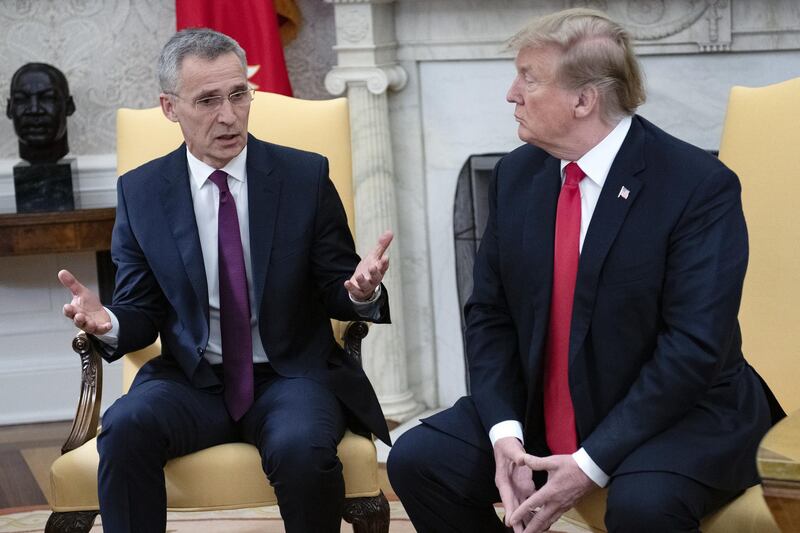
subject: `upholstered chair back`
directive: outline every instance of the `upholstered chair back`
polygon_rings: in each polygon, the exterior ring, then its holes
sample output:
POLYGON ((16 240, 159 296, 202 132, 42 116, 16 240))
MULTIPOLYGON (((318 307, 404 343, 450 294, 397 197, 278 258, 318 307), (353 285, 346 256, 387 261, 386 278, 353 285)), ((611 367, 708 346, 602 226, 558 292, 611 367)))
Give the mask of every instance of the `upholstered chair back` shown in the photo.
POLYGON ((787 414, 800 409, 800 344, 795 336, 800 326, 800 105, 800 78, 758 88, 734 87, 731 92, 723 129, 719 158, 738 174, 742 184, 742 200, 749 233, 750 256, 740 314, 745 357, 768 383, 787 414))

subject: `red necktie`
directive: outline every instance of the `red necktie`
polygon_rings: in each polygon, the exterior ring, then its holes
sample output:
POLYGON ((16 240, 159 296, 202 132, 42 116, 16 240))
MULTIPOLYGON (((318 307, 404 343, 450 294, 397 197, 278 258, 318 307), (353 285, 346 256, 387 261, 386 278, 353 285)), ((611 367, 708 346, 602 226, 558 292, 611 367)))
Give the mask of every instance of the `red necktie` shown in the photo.
POLYGON ((224 397, 229 413, 234 420, 239 420, 253 403, 253 360, 249 298, 244 258, 237 212, 234 199, 228 188, 226 172, 215 170, 208 178, 219 187, 218 232, 220 320, 224 381, 224 397))
POLYGON ((554 247, 554 274, 547 342, 544 381, 544 409, 546 441, 553 454, 572 454, 577 448, 577 439, 574 412, 569 386, 568 362, 569 358, 569 341, 575 286, 578 268, 581 219, 580 191, 578 185, 585 174, 574 161, 565 166, 565 181, 558 200, 554 247))

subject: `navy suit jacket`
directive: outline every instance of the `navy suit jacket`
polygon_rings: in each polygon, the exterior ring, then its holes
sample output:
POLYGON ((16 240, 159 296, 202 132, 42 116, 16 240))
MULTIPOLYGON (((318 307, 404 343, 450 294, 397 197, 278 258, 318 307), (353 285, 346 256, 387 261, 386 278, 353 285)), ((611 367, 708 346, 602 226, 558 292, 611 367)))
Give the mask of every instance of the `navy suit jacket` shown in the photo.
MULTIPOLYGON (((269 359, 277 374, 289 377, 306 376, 328 385, 355 418, 356 430, 365 428, 388 443, 388 431, 373 388, 360 366, 347 357, 334 339, 330 319, 361 320, 342 283, 351 276, 359 261, 341 201, 328 175, 328 160, 319 155, 263 142, 251 136, 248 140, 247 175, 251 262, 260 336, 269 359)), ((206 276, 191 195, 185 144, 175 151, 123 175, 118 181, 118 206, 112 241, 112 258, 117 268, 113 305, 109 307, 119 320, 119 343, 116 351, 106 357, 110 361, 151 344, 160 334, 164 358, 173 359, 197 388, 221 389, 220 382, 203 356, 209 334, 209 314, 206 276)), ((389 322, 388 298, 383 287, 378 322, 389 322)))
MULTIPOLYGON (((591 220, 579 260, 570 336, 569 379, 579 444, 608 475, 653 470, 679 473, 719 488, 740 489, 757 482, 755 456, 758 442, 779 412, 770 413, 768 390, 742 356, 738 312, 748 256, 747 233, 741 205, 739 178, 716 158, 673 137, 637 115, 610 171, 591 220)), ((553 243, 557 201, 561 186, 559 161, 538 148, 526 144, 498 162, 490 192, 490 214, 474 269, 474 291, 466 306, 466 337, 472 398, 458 403, 455 410, 475 410, 480 424, 465 425, 446 412, 426 422, 482 446, 490 446, 486 433, 496 423, 509 418, 523 422, 526 448, 537 454, 549 454, 543 437, 542 378, 553 274, 553 243)))

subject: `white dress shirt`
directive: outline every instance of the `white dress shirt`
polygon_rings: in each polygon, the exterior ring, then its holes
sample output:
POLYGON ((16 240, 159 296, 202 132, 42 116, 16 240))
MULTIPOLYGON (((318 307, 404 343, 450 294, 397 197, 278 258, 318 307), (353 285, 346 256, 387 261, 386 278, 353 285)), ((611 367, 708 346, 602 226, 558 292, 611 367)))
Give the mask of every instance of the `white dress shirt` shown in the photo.
MULTIPOLYGON (((212 364, 222 364, 219 283, 218 237, 218 224, 219 188, 207 178, 216 170, 197 158, 186 149, 190 188, 207 281, 209 313, 209 339, 204 354, 205 359, 212 364)), ((247 164, 247 146, 226 165, 221 170, 228 174, 227 184, 236 206, 245 265, 251 316, 250 321, 254 363, 268 362, 268 357, 263 346, 258 326, 258 314, 256 309, 250 248, 250 231, 248 209, 247 164)), ((363 317, 372 319, 379 310, 374 304, 380 295, 380 285, 368 302, 357 302, 353 300, 356 310, 363 317)), ((111 318, 112 328, 109 332, 96 337, 113 350, 117 347, 118 340, 119 322, 115 315, 107 309, 111 318)))
MULTIPOLYGON (((612 164, 631 126, 632 118, 629 116, 622 119, 608 135, 598 144, 576 161, 578 165, 584 172, 586 176, 579 184, 581 200, 581 223, 579 249, 581 251, 598 200, 612 164)), ((583 447, 572 454, 578 465, 590 479, 603 488, 609 482, 609 476, 593 461, 583 447)), ((490 430, 489 435, 492 445, 501 438, 508 437, 515 437, 524 443, 522 425, 518 420, 506 420, 495 424, 490 430)), ((561 173, 562 185, 565 179, 564 169, 570 161, 561 160, 561 173)))
MULTIPOLYGON (((222 359, 219 283, 218 224, 219 188, 208 178, 216 169, 196 158, 187 150, 187 154, 191 193, 206 275, 209 302, 209 339, 204 356, 211 364, 222 364, 222 359)), ((268 357, 262 344, 258 328, 258 314, 255 308, 255 298, 250 248, 250 232, 248 210, 248 196, 246 163, 247 159, 247 146, 221 170, 228 174, 227 183, 236 206, 245 266, 250 307, 250 322, 254 362, 268 362, 268 357)))

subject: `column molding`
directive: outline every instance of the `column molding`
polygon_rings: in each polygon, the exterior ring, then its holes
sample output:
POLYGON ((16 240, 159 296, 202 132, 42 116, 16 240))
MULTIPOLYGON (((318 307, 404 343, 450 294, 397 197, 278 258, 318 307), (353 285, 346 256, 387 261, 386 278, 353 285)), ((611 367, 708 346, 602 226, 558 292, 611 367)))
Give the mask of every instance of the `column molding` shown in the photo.
POLYGON ((392 324, 374 327, 364 341, 364 369, 372 381, 386 419, 402 423, 425 409, 415 398, 408 385, 401 264, 402 236, 398 234, 398 219, 387 95, 388 90, 399 91, 405 87, 408 77, 406 71, 397 63, 392 0, 325 0, 334 5, 337 43, 335 47, 338 63, 325 77, 325 87, 334 96, 346 95, 349 100, 354 179, 356 242, 358 250, 362 255, 374 247, 380 234, 386 229, 394 229, 395 237, 390 249, 391 266, 384 279, 390 300, 392 324))
POLYGON ((399 65, 391 65, 376 67, 341 67, 335 66, 325 77, 325 88, 334 96, 340 96, 346 92, 348 84, 355 83, 366 83, 367 88, 373 95, 380 95, 388 90, 397 91, 402 90, 406 85, 408 78, 406 71, 399 65))

